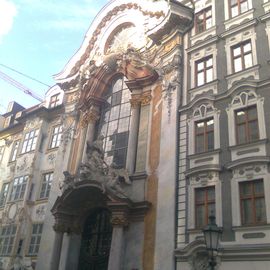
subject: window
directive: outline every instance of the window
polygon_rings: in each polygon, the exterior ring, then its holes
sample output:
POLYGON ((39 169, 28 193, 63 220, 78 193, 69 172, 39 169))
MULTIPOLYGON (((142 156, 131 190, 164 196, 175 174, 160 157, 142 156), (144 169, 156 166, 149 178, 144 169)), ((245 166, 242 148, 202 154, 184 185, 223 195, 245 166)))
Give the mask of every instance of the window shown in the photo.
POLYGON ((234 72, 238 72, 242 70, 246 69, 252 66, 253 64, 252 54, 252 50, 251 41, 249 40, 242 43, 232 47, 232 54, 233 70, 234 72))
POLYGON ((201 11, 196 14, 195 15, 195 30, 197 34, 202 32, 208 29, 212 26, 212 7, 208 7, 208 8, 201 11))
POLYGON ((41 189, 39 198, 41 199, 46 198, 50 197, 49 196, 50 190, 51 190, 51 186, 53 178, 53 173, 51 172, 52 173, 47 173, 43 175, 43 177, 41 189))
POLYGON ((211 187, 201 188, 197 188, 195 191, 195 204, 196 228, 201 228, 208 224, 208 219, 210 215, 215 213, 215 187, 211 187))
POLYGON ((241 215, 243 225, 248 225, 266 223, 266 213, 264 193, 264 187, 263 180, 257 180, 253 181, 248 181, 239 183, 240 193, 241 215))
POLYGON ((106 96, 104 98, 108 101, 108 106, 103 109, 102 114, 100 125, 100 132, 104 137, 104 141, 105 159, 108 164, 114 163, 120 167, 124 167, 126 162, 126 157, 128 142, 129 134, 129 130, 131 110, 129 101, 131 97, 130 92, 125 83, 123 78, 118 78, 113 84, 106 96))
POLYGON ((10 157, 10 162, 12 162, 16 160, 17 155, 19 147, 20 141, 18 140, 14 142, 10 157))
POLYGON ((36 255, 38 254, 41 238, 43 228, 43 224, 33 224, 32 229, 32 233, 29 248, 29 255, 36 255))
POLYGON ((53 108, 59 105, 60 105, 60 93, 56 94, 50 97, 49 108, 53 108))
POLYGON ((196 62, 196 82, 196 86, 200 86, 213 80, 213 57, 211 56, 206 58, 205 58, 196 62))
POLYGON ((198 122, 195 123, 195 152, 198 153, 207 151, 215 149, 214 148, 214 121, 212 117, 211 119, 209 119, 198 122))
POLYGON ((230 4, 230 7, 231 17, 234 17, 238 15, 247 11, 248 11, 249 7, 248 2, 248 0, 229 0, 230 4))
POLYGON ((14 179, 14 184, 13 182, 12 190, 10 194, 9 200, 12 201, 16 200, 23 199, 25 192, 28 179, 28 176, 22 176, 14 179))
POLYGON ((12 251, 17 228, 16 225, 8 225, 10 226, 6 226, 2 227, 1 231, 0 240, 0 254, 1 256, 10 255, 12 251))
POLYGON ((0 207, 4 206, 4 204, 5 204, 8 193, 9 183, 4 183, 2 186, 0 197, 0 207))
POLYGON ((24 139, 21 153, 26 153, 31 151, 36 149, 35 148, 37 143, 37 141, 39 130, 37 129, 26 133, 24 139))
POLYGON ((0 162, 1 164, 4 154, 5 146, 0 146, 0 162))
POLYGON ((238 144, 250 142, 255 141, 259 139, 259 132, 258 123, 257 110, 256 106, 252 106, 235 111, 236 125, 236 130, 237 142, 238 144))
POLYGON ((52 135, 50 144, 50 148, 54 148, 59 147, 59 146, 61 142, 61 140, 63 129, 62 125, 58 125, 53 127, 52 135))

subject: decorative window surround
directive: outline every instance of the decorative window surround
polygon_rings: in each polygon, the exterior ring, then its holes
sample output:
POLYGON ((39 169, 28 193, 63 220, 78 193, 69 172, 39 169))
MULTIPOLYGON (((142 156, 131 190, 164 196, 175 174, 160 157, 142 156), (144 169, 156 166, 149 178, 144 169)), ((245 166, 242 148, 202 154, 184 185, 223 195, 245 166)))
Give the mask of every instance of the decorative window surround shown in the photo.
POLYGON ((192 53, 190 57, 191 75, 191 89, 195 88, 196 86, 196 82, 195 78, 196 72, 196 62, 205 58, 212 56, 213 62, 213 81, 217 79, 216 68, 217 63, 216 60, 217 53, 217 49, 215 44, 212 44, 211 46, 204 48, 196 52, 192 53))
POLYGON ((262 157, 266 157, 266 146, 267 140, 265 139, 263 140, 261 140, 233 146, 228 148, 232 151, 231 152, 232 161, 236 161, 247 158, 262 157))
POLYGON ((256 66, 251 67, 247 69, 245 69, 236 73, 229 75, 225 77, 227 81, 228 85, 228 88, 230 88, 232 87, 234 83, 247 78, 251 78, 255 80, 259 80, 259 71, 260 65, 256 65, 256 66))
POLYGON ((238 15, 239 16, 231 17, 230 10, 231 9, 229 0, 224 0, 225 21, 224 23, 225 25, 225 29, 229 29, 232 25, 237 24, 239 24, 244 20, 248 18, 248 19, 252 16, 251 18, 253 18, 254 9, 252 4, 252 0, 248 0, 248 6, 249 10, 238 15), (251 15, 250 14, 251 12, 251 15))
MULTIPOLYGON (((236 143, 235 119, 235 111, 239 109, 254 105, 258 106, 257 107, 258 120, 259 132, 259 139, 261 140, 266 139, 266 131, 265 127, 264 110, 263 106, 264 104, 264 98, 261 97, 256 94, 254 90, 248 90, 242 92, 237 95, 235 95, 231 103, 227 109, 226 109, 228 116, 228 122, 229 142, 229 146, 234 146, 238 143, 236 143)), ((246 145, 248 150, 250 146, 250 144, 245 144, 242 146, 246 145)), ((232 158, 234 158, 238 155, 232 153, 232 158)), ((243 155, 240 157, 243 158, 243 155)), ((234 149, 231 150, 234 151, 234 149)), ((234 160, 236 159, 231 159, 234 160)))
MULTIPOLYGON (((219 121, 220 111, 216 110, 211 103, 204 103, 199 106, 194 108, 192 116, 187 120, 188 125, 189 141, 189 155, 191 155, 195 154, 195 122, 205 119, 209 118, 213 118, 214 120, 214 149, 218 149, 220 146, 220 140, 219 121)), ((217 164, 219 163, 214 163, 217 164)))
POLYGON ((232 230, 235 231, 236 241, 237 243, 242 244, 269 244, 270 230, 270 226, 268 223, 267 225, 249 226, 245 226, 233 227, 232 230))
MULTIPOLYGON (((266 20, 265 22, 266 26, 265 30, 268 38, 268 44, 270 48, 270 14, 268 14, 267 22, 266 20)), ((270 10, 270 1, 269 3, 269 12, 270 10)))
POLYGON ((232 209, 232 224, 234 228, 236 234, 236 238, 237 242, 244 243, 260 243, 264 242, 269 241, 270 227, 266 225, 250 226, 242 226, 241 221, 240 195, 239 190, 239 183, 244 181, 251 180, 263 179, 264 183, 264 188, 266 211, 267 222, 269 225, 270 221, 270 175, 268 171, 268 167, 267 163, 261 164, 253 162, 252 164, 248 165, 239 166, 233 169, 233 176, 231 180, 231 201, 233 206, 232 209), (262 232, 268 235, 264 238, 246 239, 243 236, 244 233, 253 232, 253 231, 262 232))
POLYGON ((190 238, 190 242, 194 241, 197 237, 202 235, 202 231, 195 228, 195 189, 198 188, 213 186, 215 187, 215 194, 216 210, 215 214, 216 218, 216 222, 218 226, 222 226, 222 200, 219 198, 222 198, 221 187, 221 182, 219 179, 219 172, 209 171, 204 173, 199 173, 189 178, 188 195, 189 193, 188 201, 189 205, 188 210, 188 230, 190 238))
POLYGON ((190 169, 191 169, 203 166, 219 165, 219 157, 220 151, 218 148, 217 150, 204 152, 205 153, 200 153, 192 155, 189 155, 188 158, 190 162, 190 169))
POLYGON ((213 37, 216 36, 216 32, 217 28, 216 26, 212 26, 212 27, 206 30, 205 31, 192 36, 190 39, 191 43, 191 47, 192 46, 209 38, 209 37, 213 37))
POLYGON ((213 95, 217 94, 218 90, 218 80, 214 80, 214 81, 207 83, 199 87, 196 87, 189 90, 190 97, 190 101, 191 101, 198 95, 202 95, 200 94, 207 93, 213 95))
POLYGON ((229 37, 226 40, 225 48, 227 56, 227 68, 228 76, 226 77, 228 84, 228 88, 230 88, 235 81, 252 76, 255 78, 253 79, 259 79, 259 71, 258 73, 259 68, 256 51, 256 35, 255 28, 254 26, 244 31, 229 37), (253 66, 249 68, 236 73, 234 73, 233 68, 233 61, 231 53, 232 53, 232 47, 233 47, 238 44, 239 44, 244 42, 248 40, 252 41, 251 42, 252 52, 252 60, 253 66))

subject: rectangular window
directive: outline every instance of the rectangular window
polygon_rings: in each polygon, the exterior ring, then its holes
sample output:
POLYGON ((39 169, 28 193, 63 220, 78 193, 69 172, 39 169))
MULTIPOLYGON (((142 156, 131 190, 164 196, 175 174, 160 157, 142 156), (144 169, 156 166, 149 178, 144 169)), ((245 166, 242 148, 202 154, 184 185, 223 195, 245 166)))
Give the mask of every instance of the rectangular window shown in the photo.
POLYGON ((36 255, 38 254, 41 238, 43 228, 43 224, 33 224, 32 229, 32 233, 29 248, 29 252, 28 250, 29 255, 36 255))
POLYGON ((62 125, 56 125, 58 126, 54 126, 53 129, 51 137, 50 148, 50 149, 53 148, 59 147, 60 143, 61 143, 61 139, 63 131, 63 129, 62 125))
POLYGON ((201 228, 208 224, 208 219, 211 214, 215 214, 215 187, 211 186, 212 187, 199 188, 195 189, 195 210, 196 228, 201 228))
POLYGON ((13 145, 10 157, 10 162, 12 162, 16 160, 17 155, 19 147, 20 141, 18 140, 14 142, 13 145))
POLYGON ((239 184, 240 192, 241 212, 242 222, 243 225, 247 225, 260 224, 266 223, 266 210, 265 206, 264 187, 263 180, 256 180, 254 181, 250 181, 242 182, 239 184))
POLYGON ((3 145, 4 146, 0 146, 0 162, 1 164, 4 154, 5 146, 3 145))
POLYGON ((0 207, 4 206, 4 204, 5 204, 8 193, 9 183, 4 183, 2 186, 0 197, 0 207))
POLYGON ((28 176, 23 176, 15 178, 13 183, 12 190, 10 194, 9 199, 11 201, 23 199, 25 192, 28 179, 28 176))
POLYGON ((215 149, 214 148, 214 122, 213 118, 212 118, 198 122, 195 123, 195 152, 198 153, 207 151, 215 149))
POLYGON ((248 0, 229 0, 230 5, 230 9, 231 17, 234 17, 249 10, 248 0))
POLYGON ((49 108, 53 108, 59 105, 60 103, 60 94, 58 94, 60 93, 56 94, 52 96, 51 95, 49 106, 49 108))
POLYGON ((37 129, 26 133, 24 139, 21 153, 25 153, 29 152, 33 150, 35 150, 37 142, 39 130, 37 129))
POLYGON ((13 248, 15 236, 16 234, 16 229, 17 229, 16 225, 8 225, 10 226, 6 226, 2 227, 1 231, 0 240, 0 255, 2 256, 6 256, 11 254, 13 248))
POLYGON ((41 199, 46 198, 50 197, 49 196, 49 195, 51 188, 53 177, 53 173, 51 172, 52 173, 47 173, 43 175, 42 184, 39 198, 41 199))
POLYGON ((248 68, 252 66, 253 64, 252 54, 252 50, 251 41, 249 40, 242 43, 232 47, 232 54, 233 66, 233 70, 234 72, 238 72, 248 68))
POLYGON ((252 107, 243 108, 243 109, 235 111, 236 125, 236 132, 237 142, 238 144, 251 142, 259 139, 259 130, 258 123, 257 110, 256 106, 252 106, 252 107))
POLYGON ((195 66, 196 78, 196 86, 200 86, 213 80, 213 57, 211 56, 200 60, 195 63, 196 67, 195 66))
POLYGON ((195 29, 197 34, 202 32, 208 29, 212 26, 212 7, 209 7, 201 11, 196 14, 195 15, 195 29))

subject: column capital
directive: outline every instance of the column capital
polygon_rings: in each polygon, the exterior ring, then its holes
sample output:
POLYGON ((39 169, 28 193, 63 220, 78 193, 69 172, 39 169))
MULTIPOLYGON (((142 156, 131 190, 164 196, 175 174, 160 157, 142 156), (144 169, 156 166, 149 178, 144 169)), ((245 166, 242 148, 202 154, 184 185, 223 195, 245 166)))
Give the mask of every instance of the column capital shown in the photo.
POLYGON ((112 215, 111 222, 113 226, 117 226, 126 227, 129 225, 130 221, 129 222, 130 214, 130 205, 127 203, 110 202, 109 204, 108 202, 108 207, 111 211, 112 215))
POLYGON ((131 108, 136 108, 140 106, 141 104, 141 100, 140 95, 134 95, 130 100, 131 108))
POLYGON ((99 119, 100 118, 100 114, 98 110, 96 109, 90 109, 90 110, 83 112, 81 116, 80 123, 81 124, 79 124, 81 128, 83 128, 87 127, 88 124, 91 123, 95 124, 99 119))
POLYGON ((116 226, 123 227, 127 227, 129 224, 129 220, 127 216, 123 215, 114 215, 114 213, 111 219, 111 223, 113 227, 116 226))
POLYGON ((147 92, 142 93, 141 98, 141 102, 142 106, 149 105, 152 99, 151 91, 147 91, 147 92))

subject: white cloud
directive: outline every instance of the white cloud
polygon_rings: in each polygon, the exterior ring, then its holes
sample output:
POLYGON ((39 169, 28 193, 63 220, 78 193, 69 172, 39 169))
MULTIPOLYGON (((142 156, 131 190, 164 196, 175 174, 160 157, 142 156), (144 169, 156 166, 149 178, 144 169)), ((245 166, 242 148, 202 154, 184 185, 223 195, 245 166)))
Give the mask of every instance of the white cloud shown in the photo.
POLYGON ((0 43, 4 35, 8 34, 12 28, 14 17, 16 16, 17 12, 17 10, 15 4, 8 0, 0 0, 0 43))

